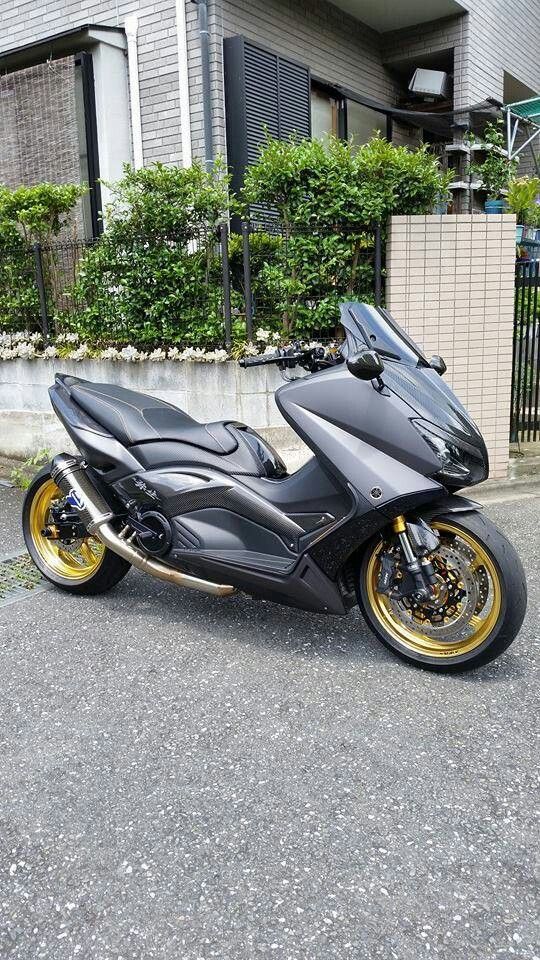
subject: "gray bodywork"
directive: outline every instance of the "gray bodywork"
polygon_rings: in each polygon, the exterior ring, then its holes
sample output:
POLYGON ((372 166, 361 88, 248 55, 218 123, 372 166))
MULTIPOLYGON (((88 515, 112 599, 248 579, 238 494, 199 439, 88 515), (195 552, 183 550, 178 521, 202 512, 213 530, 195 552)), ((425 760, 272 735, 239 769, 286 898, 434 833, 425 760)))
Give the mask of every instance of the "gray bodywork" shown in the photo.
POLYGON ((347 565, 366 542, 401 512, 431 508, 448 495, 444 486, 434 477, 441 463, 411 422, 414 417, 431 418, 434 412, 457 433, 476 438, 477 432, 461 405, 405 335, 399 341, 391 327, 387 342, 386 316, 362 305, 358 319, 346 304, 343 317, 349 353, 362 340, 387 353, 382 382, 357 380, 343 363, 284 384, 276 393, 276 402, 285 419, 313 451, 313 458, 290 477, 270 445, 243 425, 231 422, 201 425, 163 402, 110 385, 96 385, 60 374, 50 392, 53 406, 88 464, 92 478, 118 515, 144 523, 145 516, 158 512, 171 532, 165 561, 190 574, 235 585, 254 594, 313 610, 344 614, 354 599, 347 565))

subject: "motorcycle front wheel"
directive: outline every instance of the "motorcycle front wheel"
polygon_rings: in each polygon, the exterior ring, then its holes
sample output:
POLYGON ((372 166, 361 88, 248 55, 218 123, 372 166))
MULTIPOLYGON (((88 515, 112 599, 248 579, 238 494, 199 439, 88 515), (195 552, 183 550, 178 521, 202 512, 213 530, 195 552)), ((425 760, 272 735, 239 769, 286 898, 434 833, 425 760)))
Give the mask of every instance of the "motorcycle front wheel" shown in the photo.
POLYGON ((527 595, 525 574, 520 560, 512 545, 493 523, 479 512, 443 514, 429 521, 440 537, 439 547, 433 557, 437 580, 433 599, 426 603, 415 603, 409 598, 395 599, 377 591, 382 555, 392 544, 392 532, 375 538, 368 546, 361 561, 357 586, 359 605, 368 624, 380 640, 396 654, 417 666, 440 672, 464 671, 487 664, 506 650, 518 634, 526 611, 527 595))

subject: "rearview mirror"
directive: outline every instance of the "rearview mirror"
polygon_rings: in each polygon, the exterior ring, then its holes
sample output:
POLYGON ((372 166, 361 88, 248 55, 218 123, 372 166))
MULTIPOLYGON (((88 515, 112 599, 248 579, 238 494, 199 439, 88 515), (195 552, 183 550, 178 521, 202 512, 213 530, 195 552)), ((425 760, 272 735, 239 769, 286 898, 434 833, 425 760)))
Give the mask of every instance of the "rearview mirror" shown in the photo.
POLYGON ((349 371, 357 378, 363 380, 371 380, 380 377, 384 370, 384 365, 378 353, 373 350, 367 350, 350 355, 347 360, 347 366, 349 371))
POLYGON ((441 356, 437 355, 432 355, 430 362, 430 367, 442 377, 447 370, 447 366, 445 362, 441 356))

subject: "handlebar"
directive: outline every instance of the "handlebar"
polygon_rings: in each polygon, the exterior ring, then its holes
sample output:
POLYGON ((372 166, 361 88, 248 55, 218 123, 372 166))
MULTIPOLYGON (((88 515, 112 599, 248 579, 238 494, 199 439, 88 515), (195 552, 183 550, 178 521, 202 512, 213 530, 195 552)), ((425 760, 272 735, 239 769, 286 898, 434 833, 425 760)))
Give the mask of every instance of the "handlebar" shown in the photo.
POLYGON ((243 368, 255 366, 274 364, 279 365, 281 369, 292 368, 297 364, 306 365, 306 369, 312 368, 314 363, 322 361, 325 353, 324 348, 302 348, 299 343, 287 348, 277 348, 275 352, 258 356, 241 358, 238 362, 243 368))
POLYGON ((238 362, 240 366, 245 368, 247 367, 277 363, 284 358, 274 353, 258 356, 241 358, 238 362))
POLYGON ((243 368, 262 365, 277 364, 281 370, 293 369, 297 364, 310 372, 315 372, 342 361, 343 357, 336 355, 328 354, 323 347, 315 347, 303 348, 299 343, 287 348, 279 348, 273 353, 259 356, 242 358, 238 362, 243 368))

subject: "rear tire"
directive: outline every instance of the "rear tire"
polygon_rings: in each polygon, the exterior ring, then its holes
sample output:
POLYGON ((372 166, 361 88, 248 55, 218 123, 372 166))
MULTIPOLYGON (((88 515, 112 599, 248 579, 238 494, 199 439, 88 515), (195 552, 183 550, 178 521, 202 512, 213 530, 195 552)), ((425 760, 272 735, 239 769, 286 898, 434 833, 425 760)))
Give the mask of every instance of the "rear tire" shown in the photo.
POLYGON ((50 465, 46 465, 36 476, 28 488, 23 505, 22 514, 23 533, 27 549, 33 561, 44 577, 62 590, 77 595, 96 595, 112 589, 129 571, 130 563, 109 550, 96 538, 89 536, 72 544, 65 544, 61 541, 48 539, 40 531, 47 525, 50 506, 54 501, 63 499, 63 494, 51 478, 50 465))
POLYGON ((381 642, 399 656, 416 666, 438 672, 466 671, 487 664, 508 649, 520 630, 526 612, 527 598, 526 579, 522 564, 513 546, 489 519, 477 512, 455 514, 449 513, 434 517, 429 521, 449 538, 453 536, 466 543, 473 552, 477 545, 480 561, 475 569, 484 569, 486 582, 490 579, 494 607, 484 620, 473 614, 470 623, 478 621, 476 643, 474 634, 463 640, 439 642, 422 634, 422 626, 417 627, 417 640, 409 623, 405 628, 388 601, 374 589, 374 574, 377 562, 376 557, 381 547, 381 537, 374 538, 367 547, 361 561, 357 583, 357 595, 360 608, 368 624, 381 642))

